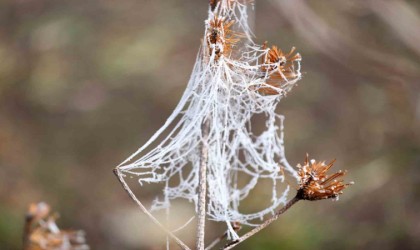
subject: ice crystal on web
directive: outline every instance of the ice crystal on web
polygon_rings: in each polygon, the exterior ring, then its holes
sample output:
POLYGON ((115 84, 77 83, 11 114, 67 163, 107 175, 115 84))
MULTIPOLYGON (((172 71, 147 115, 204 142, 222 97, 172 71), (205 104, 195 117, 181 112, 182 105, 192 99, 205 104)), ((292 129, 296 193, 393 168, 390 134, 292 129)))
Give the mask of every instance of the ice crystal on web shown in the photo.
MULTIPOLYGON (((137 176, 139 183, 165 183, 161 198, 155 200, 151 209, 169 208, 172 201, 176 199, 185 199, 192 202, 197 206, 197 195, 200 158, 200 146, 202 142, 202 126, 205 120, 210 124, 207 142, 208 148, 207 193, 207 215, 209 219, 225 222, 229 225, 234 222, 251 225, 254 221, 274 212, 278 206, 285 203, 289 187, 278 193, 278 184, 284 182, 283 168, 298 181, 298 173, 287 163, 283 143, 283 117, 275 112, 279 102, 301 77, 300 70, 300 55, 293 52, 285 53, 277 47, 267 48, 254 43, 248 23, 248 8, 251 1, 220 0, 215 2, 214 8, 210 8, 201 45, 189 82, 181 99, 173 112, 162 127, 150 138, 148 142, 117 167, 120 174, 137 176), (250 214, 245 214, 240 211, 240 204, 263 179, 271 181, 271 204, 263 210, 250 214), (257 114, 266 118, 264 131, 258 135, 253 133, 250 119, 257 114), (241 186, 237 183, 241 178, 241 186)), ((235 237, 233 228, 230 233, 235 237)))

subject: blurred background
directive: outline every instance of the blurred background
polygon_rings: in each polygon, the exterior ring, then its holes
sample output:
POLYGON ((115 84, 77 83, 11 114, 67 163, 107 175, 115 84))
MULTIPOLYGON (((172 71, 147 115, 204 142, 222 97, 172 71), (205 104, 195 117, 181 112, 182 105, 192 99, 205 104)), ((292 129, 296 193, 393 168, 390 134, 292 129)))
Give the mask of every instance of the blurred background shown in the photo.
MULTIPOLYGON (((206 0, 128 0, 122 1, 100 0, 2 0, 0 7, 0 249, 20 249, 25 211, 30 202, 47 201, 61 216, 57 223, 63 228, 84 229, 91 249, 162 249, 166 238, 140 212, 121 187, 112 173, 113 168, 141 145, 160 127, 176 105, 188 81, 199 45, 208 8, 206 0)), ((286 116, 285 125, 286 151, 290 164, 302 163, 306 153, 319 160, 337 159, 336 169, 349 169, 347 179, 356 181, 337 202, 326 201, 298 204, 267 230, 241 245, 237 249, 420 249, 420 1, 382 1, 256 0, 255 41, 276 44, 285 50, 295 45, 303 57, 304 78, 280 104, 279 112, 286 116)), ((153 189, 141 194, 146 203, 154 199, 153 189)), ((179 234, 191 244, 195 235, 190 231, 179 234)), ((221 232, 209 230, 215 236, 221 232)))

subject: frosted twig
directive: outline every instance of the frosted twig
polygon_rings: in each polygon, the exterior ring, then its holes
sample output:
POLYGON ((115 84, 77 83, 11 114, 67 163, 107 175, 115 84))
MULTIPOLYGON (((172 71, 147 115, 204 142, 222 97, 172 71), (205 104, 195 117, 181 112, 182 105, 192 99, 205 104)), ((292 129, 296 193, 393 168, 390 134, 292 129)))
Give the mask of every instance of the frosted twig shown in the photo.
POLYGON ((192 222, 195 217, 196 216, 192 216, 185 224, 174 230, 172 230, 172 233, 175 233, 182 230, 186 227, 192 222))
POLYGON ((214 11, 219 1, 220 0, 209 0, 209 4, 210 4, 211 11, 214 11))
POLYGON ((242 242, 251 237, 260 231, 268 226, 273 222, 279 218, 279 216, 285 212, 291 207, 298 201, 301 200, 297 197, 295 197, 288 202, 287 202, 285 206, 276 212, 277 213, 257 227, 256 227, 236 240, 229 243, 222 249, 224 250, 228 250, 233 248, 242 242))
POLYGON ((204 250, 205 223, 206 215, 206 201, 207 179, 207 172, 208 150, 208 138, 210 130, 210 122, 207 118, 202 125, 202 140, 200 161, 199 178, 198 192, 197 217, 197 235, 196 250, 204 250))
POLYGON ((112 170, 117 177, 126 192, 128 193, 132 200, 134 200, 143 212, 160 228, 171 238, 184 250, 190 250, 190 248, 182 241, 171 232, 162 225, 144 206, 137 198, 128 186, 124 179, 123 174, 122 176, 121 172, 117 169, 112 170))
MULTIPOLYGON (((217 245, 217 244, 228 236, 229 231, 227 230, 225 233, 218 237, 211 243, 204 249, 206 250, 210 250, 217 245)), ((235 223, 232 223, 233 228, 236 232, 240 230, 241 228, 240 224, 233 222, 235 223)))
POLYGON ((206 250, 210 250, 214 247, 221 241, 225 238, 227 237, 228 233, 228 232, 227 230, 224 234, 218 237, 204 249, 206 250))

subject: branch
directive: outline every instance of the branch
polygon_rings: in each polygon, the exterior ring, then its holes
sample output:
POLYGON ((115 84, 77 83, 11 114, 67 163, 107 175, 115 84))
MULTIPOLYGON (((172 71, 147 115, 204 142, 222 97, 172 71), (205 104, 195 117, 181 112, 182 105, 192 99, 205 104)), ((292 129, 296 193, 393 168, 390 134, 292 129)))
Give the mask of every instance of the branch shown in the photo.
POLYGON ((120 172, 118 168, 117 168, 113 170, 114 173, 117 177, 124 189, 129 195, 133 201, 135 201, 140 208, 157 226, 161 229, 171 238, 184 250, 190 250, 190 248, 176 236, 162 225, 146 208, 137 198, 133 192, 130 189, 125 181, 122 173, 120 172))
MULTIPOLYGON (((228 229, 225 233, 217 238, 210 244, 204 249, 206 250, 210 250, 217 245, 217 244, 228 236, 228 229)), ((241 225, 237 222, 232 222, 231 224, 234 230, 237 232, 241 229, 241 225)))
POLYGON ((233 248, 239 244, 257 233, 268 226, 273 222, 278 219, 279 216, 285 212, 292 206, 301 199, 297 198, 299 197, 295 197, 289 201, 284 207, 277 211, 277 213, 269 219, 267 220, 262 224, 257 227, 256 227, 238 239, 227 244, 223 249, 224 250, 228 250, 233 248))
POLYGON ((220 0, 209 0, 209 4, 210 4, 211 11, 214 11, 217 5, 220 0))
POLYGON ((208 150, 208 139, 210 127, 210 123, 209 118, 205 120, 202 126, 202 138, 201 153, 199 175, 198 197, 197 214, 197 234, 196 239, 197 237, 196 248, 198 250, 204 250, 205 225, 206 213, 206 201, 207 179, 207 172, 208 150))

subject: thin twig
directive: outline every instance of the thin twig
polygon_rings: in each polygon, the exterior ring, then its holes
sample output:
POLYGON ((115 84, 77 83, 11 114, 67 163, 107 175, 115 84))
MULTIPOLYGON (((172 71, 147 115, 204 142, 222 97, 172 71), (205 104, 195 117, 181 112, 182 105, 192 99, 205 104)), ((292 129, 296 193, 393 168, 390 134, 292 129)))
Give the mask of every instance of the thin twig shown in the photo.
POLYGON ((113 171, 114 173, 117 177, 126 192, 128 193, 132 200, 134 200, 143 212, 160 228, 171 238, 184 250, 190 250, 190 248, 176 236, 162 225, 146 208, 137 198, 133 192, 130 189, 126 182, 125 182, 123 174, 118 170, 120 169, 114 169, 113 171))
POLYGON ((260 231, 265 228, 273 222, 278 219, 279 216, 285 212, 298 201, 300 200, 299 198, 295 197, 288 202, 287 202, 285 206, 276 212, 276 214, 269 219, 265 221, 264 222, 264 223, 253 229, 236 240, 229 243, 222 249, 224 250, 228 250, 233 248, 242 242, 254 235, 260 231))
MULTIPOLYGON (((218 237, 210 244, 204 249, 206 250, 210 250, 214 247, 220 242, 227 237, 228 233, 228 229, 224 234, 218 237)), ((236 222, 232 222, 234 223, 231 223, 235 232, 238 232, 241 228, 240 224, 236 222)))
POLYGON ((200 159, 199 180, 198 188, 197 221, 197 233, 196 250, 204 250, 205 227, 206 211, 206 201, 207 179, 207 172, 208 150, 208 139, 210 128, 210 120, 206 119, 202 126, 202 136, 201 155, 200 159))
POLYGON ((209 4, 210 4, 211 11, 214 11, 219 1, 220 0, 209 0, 209 4))
POLYGON ((192 216, 186 223, 183 223, 185 224, 176 229, 171 231, 173 233, 175 233, 182 230, 189 225, 189 223, 193 221, 195 217, 196 216, 192 216))
POLYGON ((225 238, 226 238, 228 233, 227 234, 227 230, 224 234, 218 237, 204 249, 206 250, 210 250, 214 247, 221 241, 225 238))

